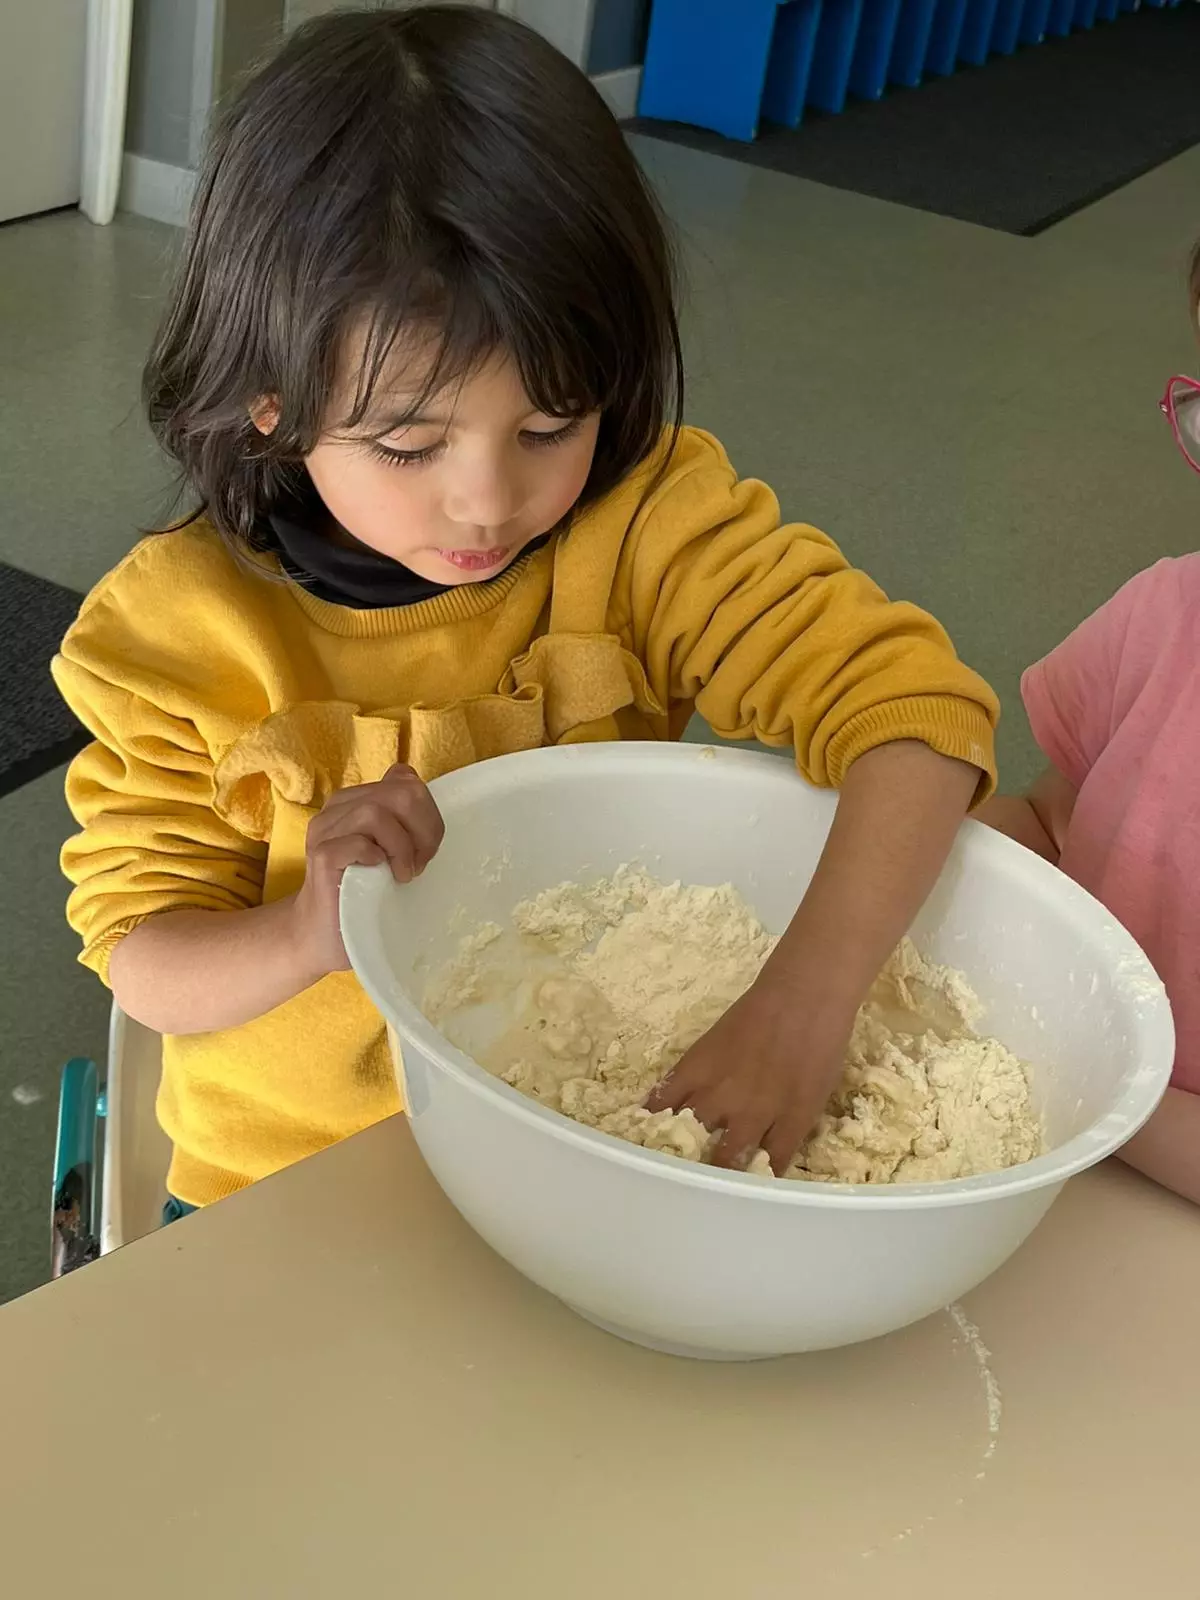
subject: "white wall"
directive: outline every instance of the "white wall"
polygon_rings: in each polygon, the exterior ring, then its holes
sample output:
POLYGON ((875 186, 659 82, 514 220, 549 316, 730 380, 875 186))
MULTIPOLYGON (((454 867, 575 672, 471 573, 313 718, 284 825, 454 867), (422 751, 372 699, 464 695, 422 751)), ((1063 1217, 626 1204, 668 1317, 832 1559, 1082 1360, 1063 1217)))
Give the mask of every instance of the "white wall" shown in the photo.
POLYGON ((190 164, 193 120, 193 77, 199 0, 135 0, 133 19, 125 146, 130 152, 167 164, 184 167, 190 164))
POLYGON ((285 0, 134 0, 125 149, 135 155, 174 167, 194 167, 213 99, 228 89, 238 76, 269 50, 282 33, 285 0))
POLYGON ((26 4, 0 2, 0 150, 0 221, 74 204, 80 198, 81 136, 85 75, 85 17, 81 0, 26 0, 26 4))

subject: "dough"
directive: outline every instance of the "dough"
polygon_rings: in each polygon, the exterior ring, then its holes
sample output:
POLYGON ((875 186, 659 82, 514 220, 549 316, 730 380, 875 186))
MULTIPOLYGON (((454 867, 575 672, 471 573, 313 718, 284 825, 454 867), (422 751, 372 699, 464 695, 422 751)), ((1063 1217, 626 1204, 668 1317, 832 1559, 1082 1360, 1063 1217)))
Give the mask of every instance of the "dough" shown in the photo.
MULTIPOLYGON (((691 1111, 650 1113, 642 1104, 651 1089, 753 981, 775 942, 734 888, 666 884, 628 866, 591 885, 565 883, 515 907, 511 933, 492 923, 474 931, 427 988, 423 1007, 435 1025, 513 1087, 584 1124, 646 1147, 703 1162, 716 1140, 691 1111), (472 1008, 501 1001, 509 1013, 507 1025, 481 1046, 463 1024, 472 1008)), ((942 1181, 1010 1167, 1042 1153, 1045 1135, 1031 1103, 1026 1068, 1000 1042, 974 1034, 981 1007, 962 973, 927 962, 907 938, 893 955, 856 1020, 842 1081, 785 1178, 811 1181, 869 1183, 942 1181)), ((769 1176, 769 1164, 760 1150, 749 1169, 769 1176)))

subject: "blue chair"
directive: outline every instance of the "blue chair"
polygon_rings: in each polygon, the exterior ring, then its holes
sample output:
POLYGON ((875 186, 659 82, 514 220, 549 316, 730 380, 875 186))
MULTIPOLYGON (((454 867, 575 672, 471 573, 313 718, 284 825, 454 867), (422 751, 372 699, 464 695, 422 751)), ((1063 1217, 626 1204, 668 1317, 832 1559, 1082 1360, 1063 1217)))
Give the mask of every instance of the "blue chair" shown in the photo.
POLYGON ((643 117, 690 123, 747 142, 755 139, 763 113, 792 127, 799 125, 807 89, 808 68, 813 56, 821 0, 654 0, 638 109, 643 117))
POLYGON ((156 1118, 156 1097, 162 1069, 162 1037, 125 1016, 114 1003, 111 1011, 106 1075, 102 1084, 96 1063, 80 1058, 68 1062, 62 1073, 52 1199, 52 1276, 57 1277, 157 1228, 162 1220, 171 1145, 156 1118))
POLYGON ((100 1253, 98 1159, 98 1131, 106 1110, 95 1062, 77 1057, 68 1062, 62 1073, 51 1210, 52 1257, 51 1274, 56 1278, 98 1257, 100 1253))

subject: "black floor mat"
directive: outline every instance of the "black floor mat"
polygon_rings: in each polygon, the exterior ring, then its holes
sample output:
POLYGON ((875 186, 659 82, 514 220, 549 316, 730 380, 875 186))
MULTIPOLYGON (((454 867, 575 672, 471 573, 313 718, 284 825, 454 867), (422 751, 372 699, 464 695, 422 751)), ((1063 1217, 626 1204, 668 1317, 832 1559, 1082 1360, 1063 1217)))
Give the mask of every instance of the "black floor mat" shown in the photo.
POLYGON ((6 794, 68 760, 86 744, 88 737, 61 699, 49 675, 49 664, 82 601, 78 593, 0 562, 0 795, 6 794))
POLYGON ((882 101, 852 103, 837 117, 808 112, 798 131, 766 126, 755 144, 746 144, 687 127, 639 118, 630 125, 638 132, 928 211, 1020 235, 1034 235, 1200 141, 1200 4, 1185 0, 1176 9, 1138 11, 1064 39, 1052 39, 913 89, 890 89, 882 101))

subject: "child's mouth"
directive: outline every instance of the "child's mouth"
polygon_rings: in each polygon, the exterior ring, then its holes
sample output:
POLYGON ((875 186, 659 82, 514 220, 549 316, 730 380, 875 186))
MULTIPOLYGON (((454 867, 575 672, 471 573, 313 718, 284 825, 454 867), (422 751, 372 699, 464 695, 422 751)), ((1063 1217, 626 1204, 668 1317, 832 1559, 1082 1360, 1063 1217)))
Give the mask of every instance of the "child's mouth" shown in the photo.
POLYGON ((445 561, 461 570, 475 572, 495 570, 506 562, 510 554, 510 546, 483 551, 439 549, 438 554, 445 561))

